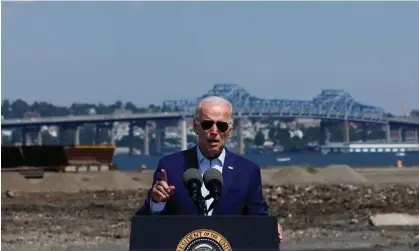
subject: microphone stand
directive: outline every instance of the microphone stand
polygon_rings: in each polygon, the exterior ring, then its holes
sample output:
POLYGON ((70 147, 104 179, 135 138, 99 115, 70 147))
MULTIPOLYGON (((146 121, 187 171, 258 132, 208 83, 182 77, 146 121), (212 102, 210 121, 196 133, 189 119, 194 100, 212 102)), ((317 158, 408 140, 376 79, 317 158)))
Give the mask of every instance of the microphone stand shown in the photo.
POLYGON ((209 212, 214 209, 215 206, 218 201, 218 198, 213 198, 215 197, 211 196, 211 194, 208 194, 204 199, 204 203, 206 208, 206 204, 205 201, 211 199, 211 198, 215 199, 213 201, 207 210, 207 214, 205 215, 208 215, 208 211, 209 212))
POLYGON ((204 199, 201 193, 198 193, 198 196, 193 200, 198 210, 198 215, 200 215, 207 216, 208 212, 206 204, 204 199))
POLYGON ((199 203, 199 215, 203 215, 206 216, 208 215, 208 211, 207 208, 206 203, 203 197, 201 195, 201 197, 198 203, 199 203))

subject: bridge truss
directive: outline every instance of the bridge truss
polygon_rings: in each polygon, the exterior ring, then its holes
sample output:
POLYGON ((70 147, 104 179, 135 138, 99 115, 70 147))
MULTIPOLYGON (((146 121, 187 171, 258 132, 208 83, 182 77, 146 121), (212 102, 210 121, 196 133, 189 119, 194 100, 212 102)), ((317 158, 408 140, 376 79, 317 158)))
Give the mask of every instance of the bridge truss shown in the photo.
POLYGON ((300 117, 322 119, 334 119, 367 122, 381 122, 385 121, 385 111, 381 108, 359 103, 348 93, 342 90, 330 89, 324 90, 310 101, 273 99, 262 99, 251 95, 241 87, 235 84, 216 84, 214 87, 202 96, 192 100, 167 100, 163 102, 163 112, 179 112, 192 113, 199 102, 204 98, 210 96, 220 96, 225 98, 232 103, 236 115, 249 116, 249 117, 258 116, 293 117, 300 117))

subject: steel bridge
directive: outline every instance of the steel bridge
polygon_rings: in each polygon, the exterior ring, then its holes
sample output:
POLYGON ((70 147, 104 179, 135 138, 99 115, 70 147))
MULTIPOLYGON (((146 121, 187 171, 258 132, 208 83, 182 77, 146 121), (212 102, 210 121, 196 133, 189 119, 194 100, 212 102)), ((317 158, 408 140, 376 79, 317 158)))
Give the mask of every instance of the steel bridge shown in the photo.
MULTIPOLYGON (((151 113, 127 114, 117 114, 53 117, 30 118, 20 119, 7 119, 1 121, 2 129, 9 129, 18 128, 22 129, 22 143, 31 142, 31 134, 38 132, 37 144, 42 144, 42 126, 59 126, 61 143, 61 131, 74 130, 74 145, 80 144, 80 128, 85 124, 96 124, 96 139, 98 130, 109 130, 110 134, 109 142, 114 144, 115 140, 113 132, 114 122, 130 122, 129 134, 132 138, 134 125, 142 126, 144 130, 148 131, 147 121, 162 121, 156 124, 156 152, 160 152, 161 146, 161 131, 165 121, 180 121, 179 125, 181 130, 180 136, 181 142, 181 149, 187 149, 187 129, 186 120, 192 118, 196 105, 204 98, 210 96, 222 96, 231 102, 233 106, 235 119, 261 117, 268 117, 282 119, 309 118, 321 120, 320 126, 322 131, 321 144, 325 141, 328 124, 337 121, 342 121, 344 134, 343 142, 350 143, 349 130, 349 122, 384 124, 386 128, 386 141, 391 143, 394 134, 397 141, 403 141, 409 131, 409 137, 418 140, 419 119, 404 117, 386 117, 383 109, 369 105, 359 103, 349 94, 342 90, 324 90, 318 95, 309 101, 276 99, 266 100, 253 96, 236 84, 216 84, 213 88, 200 97, 192 100, 172 100, 164 101, 159 112, 151 113)), ((237 126, 238 153, 244 154, 244 142, 240 122, 237 126)), ((149 146, 148 133, 145 132, 143 154, 149 155, 149 146)), ((131 155, 134 146, 130 146, 131 155)))
POLYGON ((212 89, 202 96, 192 100, 169 100, 163 102, 163 111, 192 113, 201 99, 210 96, 220 96, 225 98, 231 102, 236 113, 240 116, 259 116, 290 117, 294 117, 324 119, 335 119, 352 121, 385 123, 386 121, 384 109, 359 103, 348 93, 342 90, 329 89, 322 92, 311 100, 306 101, 285 99, 262 99, 251 95, 241 87, 235 84, 216 84, 212 89))
POLYGON ((301 118, 309 118, 325 120, 335 120, 372 123, 384 124, 388 123, 415 126, 419 126, 419 119, 400 117, 385 117, 385 111, 381 108, 359 103, 348 93, 342 90, 330 89, 324 90, 318 95, 311 100, 269 99, 271 100, 262 99, 251 95, 241 87, 235 84, 216 84, 212 89, 200 97, 190 100, 168 100, 163 102, 162 109, 156 113, 126 114, 117 114, 82 116, 48 117, 24 119, 10 119, 2 120, 1 124, 3 129, 19 127, 28 127, 46 125, 69 124, 100 123, 124 121, 147 120, 169 120, 188 119, 192 118, 195 107, 203 98, 210 96, 220 96, 225 98, 231 102, 234 108, 234 114, 236 118, 249 117, 301 118))

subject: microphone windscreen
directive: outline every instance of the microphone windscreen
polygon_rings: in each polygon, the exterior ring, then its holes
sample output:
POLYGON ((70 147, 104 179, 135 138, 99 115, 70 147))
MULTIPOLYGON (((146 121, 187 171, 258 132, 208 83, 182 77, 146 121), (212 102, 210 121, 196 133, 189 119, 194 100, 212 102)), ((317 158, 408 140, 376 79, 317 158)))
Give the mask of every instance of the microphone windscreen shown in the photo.
POLYGON ((222 173, 218 170, 214 168, 210 168, 203 174, 204 183, 207 184, 211 181, 215 181, 214 180, 218 181, 221 185, 222 188, 223 184, 223 178, 222 173))
POLYGON ((201 187, 203 182, 202 176, 198 169, 194 168, 190 168, 186 170, 183 175, 183 181, 185 186, 188 186, 189 183, 193 181, 196 182, 198 182, 199 187, 201 187))

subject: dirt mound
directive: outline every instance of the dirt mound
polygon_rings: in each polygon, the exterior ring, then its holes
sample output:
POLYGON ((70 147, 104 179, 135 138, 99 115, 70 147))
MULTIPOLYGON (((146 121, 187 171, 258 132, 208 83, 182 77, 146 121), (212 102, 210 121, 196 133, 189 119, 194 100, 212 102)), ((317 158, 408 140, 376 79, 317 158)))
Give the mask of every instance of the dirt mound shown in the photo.
POLYGON ((154 172, 132 172, 131 174, 127 173, 133 180, 140 183, 142 187, 143 188, 148 189, 152 187, 153 177, 154 172))
POLYGON ((1 190, 2 192, 7 190, 12 191, 33 192, 35 192, 39 190, 37 186, 29 181, 25 177, 20 174, 16 172, 2 172, 1 175, 1 190))
POLYGON ((44 179, 39 183, 41 192, 76 192, 80 191, 84 189, 83 183, 78 180, 73 173, 51 173, 44 177, 44 179))
POLYGON ((349 166, 347 165, 329 165, 328 167, 320 169, 316 174, 319 178, 320 177, 329 183, 364 183, 368 181, 364 176, 357 172, 349 166))
POLYGON ((95 175, 91 180, 87 180, 84 182, 85 186, 88 190, 116 190, 137 189, 146 189, 150 188, 140 177, 138 178, 132 177, 129 175, 119 171, 107 171, 105 172, 100 172, 95 175))
POLYGON ((317 176, 310 173, 304 169, 300 167, 282 167, 277 169, 279 170, 274 172, 273 171, 270 181, 266 183, 275 184, 283 184, 304 183, 318 183, 323 181, 322 177, 317 177, 317 176))

